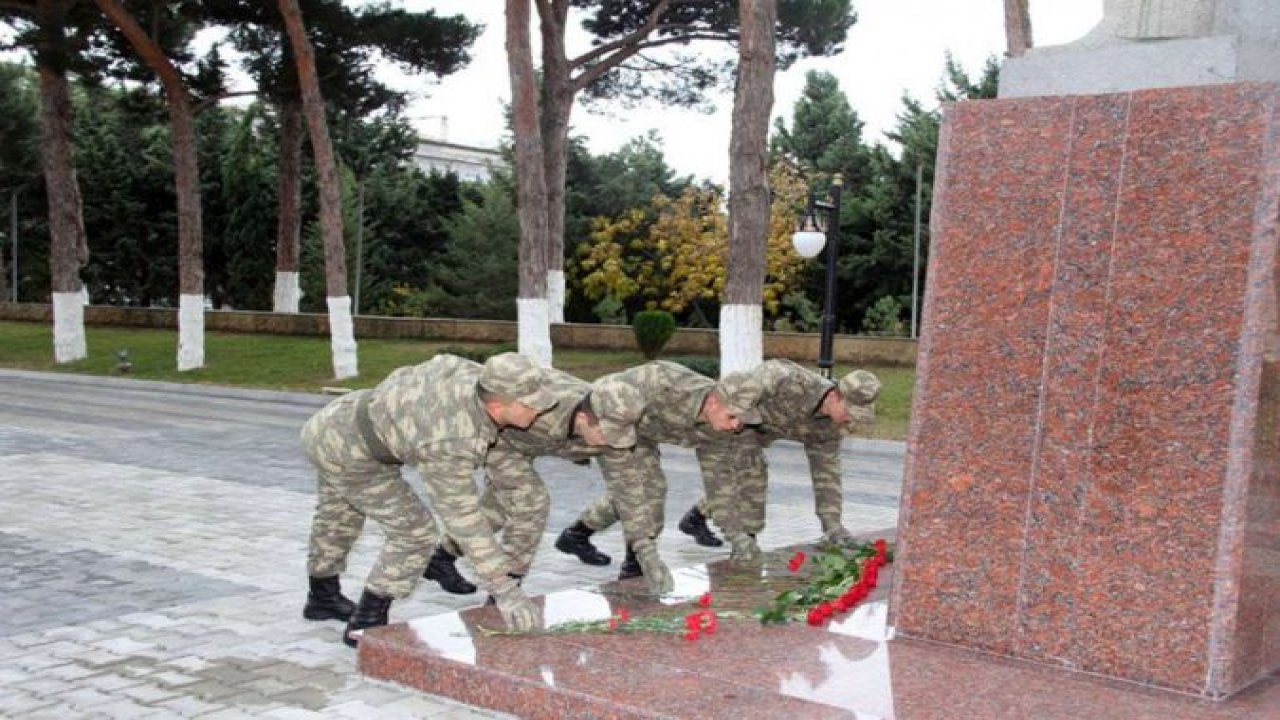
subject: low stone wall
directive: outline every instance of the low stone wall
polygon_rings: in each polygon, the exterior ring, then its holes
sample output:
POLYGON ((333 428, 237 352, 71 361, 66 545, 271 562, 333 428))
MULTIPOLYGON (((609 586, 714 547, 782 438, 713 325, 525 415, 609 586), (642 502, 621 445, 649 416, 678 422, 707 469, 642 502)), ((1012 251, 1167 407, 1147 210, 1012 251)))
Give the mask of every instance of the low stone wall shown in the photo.
MULTIPOLYGON (((516 342, 516 323, 508 321, 360 316, 354 320, 356 338, 421 339, 468 343, 516 342)), ((205 313, 205 330, 286 335, 328 335, 328 317, 323 314, 284 314, 264 312, 211 310, 205 313)), ((837 362, 865 366, 915 366, 916 341, 908 339, 838 335, 834 338, 833 353, 837 362)), ((578 349, 635 350, 634 336, 629 326, 589 324, 560 324, 552 326, 552 341, 556 348, 578 349)), ((85 324, 97 326, 120 326, 175 329, 178 323, 175 309, 98 306, 85 307, 85 324)), ((768 332, 764 333, 764 354, 768 357, 812 361, 818 357, 819 338, 817 334, 768 332)), ((718 330, 679 329, 664 349, 664 355, 697 354, 715 356, 719 353, 718 330)), ((0 319, 51 323, 51 305, 0 303, 0 319)))

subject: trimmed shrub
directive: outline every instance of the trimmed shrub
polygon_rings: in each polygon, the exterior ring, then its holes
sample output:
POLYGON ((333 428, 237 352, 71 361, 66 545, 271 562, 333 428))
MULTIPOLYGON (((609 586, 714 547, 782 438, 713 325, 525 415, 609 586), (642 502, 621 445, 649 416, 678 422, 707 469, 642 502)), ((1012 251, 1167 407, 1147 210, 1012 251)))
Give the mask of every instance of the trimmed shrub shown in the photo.
POLYGON ((673 335, 676 329, 676 322, 674 316, 669 312, 658 310, 647 310, 636 313, 632 324, 634 335, 639 349, 646 358, 651 360, 656 358, 661 350, 673 335))

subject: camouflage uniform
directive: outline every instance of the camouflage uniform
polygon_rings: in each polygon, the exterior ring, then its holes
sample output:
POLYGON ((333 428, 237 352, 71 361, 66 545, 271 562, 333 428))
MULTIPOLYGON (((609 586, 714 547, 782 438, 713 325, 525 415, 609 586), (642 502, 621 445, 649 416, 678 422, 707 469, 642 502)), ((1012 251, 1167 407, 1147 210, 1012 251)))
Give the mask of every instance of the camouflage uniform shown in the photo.
MULTIPOLYGON (((486 476, 481 508, 494 533, 501 532, 502 548, 509 560, 511 573, 524 576, 532 563, 545 528, 550 507, 550 500, 545 483, 534 469, 534 459, 539 456, 554 455, 573 460, 588 458, 600 452, 600 448, 590 447, 572 435, 575 411, 591 389, 589 384, 565 372, 548 368, 545 389, 558 400, 556 406, 542 415, 527 429, 505 428, 498 433, 496 442, 490 450, 485 464, 486 476)), ((462 553, 451 537, 445 543, 446 551, 455 556, 462 553)))
MULTIPOLYGON (((368 577, 365 590, 387 597, 404 598, 412 592, 438 540, 435 521, 400 473, 401 464, 412 465, 423 477, 427 496, 446 533, 456 539, 487 586, 507 580, 508 561, 483 516, 473 476, 496 438, 498 429, 486 411, 477 389, 488 368, 458 357, 442 355, 419 365, 398 369, 374 389, 349 393, 329 404, 307 422, 302 433, 306 453, 318 472, 318 501, 311 532, 308 571, 313 578, 340 574, 367 515, 380 525, 387 540, 368 577)), ((545 409, 548 398, 535 394, 518 399, 536 409, 545 409)))
MULTIPOLYGON (((663 528, 667 481, 660 464, 659 443, 665 443, 698 448, 699 460, 715 465, 727 459, 719 456, 721 445, 710 451, 702 450, 723 434, 698 419, 707 394, 716 388, 716 382, 680 365, 665 361, 655 361, 624 371, 605 376, 596 381, 596 386, 615 384, 630 386, 637 390, 644 405, 635 428, 638 443, 630 450, 608 449, 597 458, 606 482, 607 495, 596 500, 581 514, 580 521, 593 531, 603 530, 621 519, 627 543, 656 538, 663 528)), ((712 482, 721 477, 709 478, 705 474, 703 479, 712 482)), ((602 425, 608 419, 602 414, 602 425)))
MULTIPOLYGON (((720 382, 731 394, 739 384, 749 384, 760 393, 757 409, 761 416, 761 423, 720 441, 718 452, 732 456, 730 462, 703 470, 726 474, 726 480, 708 487, 728 487, 729 491, 703 500, 698 506, 728 533, 734 526, 754 536, 763 530, 765 524, 767 485, 767 464, 763 449, 780 438, 802 443, 809 463, 814 493, 815 510, 825 534, 842 527, 843 502, 840 451, 843 430, 831 418, 815 414, 827 393, 837 388, 837 384, 791 360, 767 360, 755 369, 727 376, 720 382)), ((880 383, 869 372, 854 371, 839 383, 846 405, 857 421, 866 422, 870 404, 878 393, 880 383)))

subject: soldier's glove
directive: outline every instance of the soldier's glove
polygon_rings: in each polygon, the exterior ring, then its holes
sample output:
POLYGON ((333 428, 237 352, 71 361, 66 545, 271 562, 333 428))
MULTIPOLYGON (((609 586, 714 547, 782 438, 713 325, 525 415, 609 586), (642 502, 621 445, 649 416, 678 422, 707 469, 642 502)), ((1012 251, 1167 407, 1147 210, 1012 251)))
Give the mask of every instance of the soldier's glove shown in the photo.
POLYGON ((507 577, 495 584, 490 591, 508 629, 520 632, 525 632, 540 628, 542 624, 541 611, 520 588, 517 580, 507 577))
POLYGON ((821 545, 850 547, 856 544, 856 541, 849 531, 841 524, 831 524, 825 529, 824 533, 819 541, 821 545))
POLYGON ((734 533, 727 536, 731 546, 731 553, 730 557, 732 560, 753 561, 760 559, 761 555, 761 550, 755 538, 745 533, 734 533))
POLYGON ((633 543, 632 548, 640 565, 651 592, 658 595, 669 593, 674 589, 674 580, 670 571, 666 564, 661 560, 655 540, 643 539, 633 543))

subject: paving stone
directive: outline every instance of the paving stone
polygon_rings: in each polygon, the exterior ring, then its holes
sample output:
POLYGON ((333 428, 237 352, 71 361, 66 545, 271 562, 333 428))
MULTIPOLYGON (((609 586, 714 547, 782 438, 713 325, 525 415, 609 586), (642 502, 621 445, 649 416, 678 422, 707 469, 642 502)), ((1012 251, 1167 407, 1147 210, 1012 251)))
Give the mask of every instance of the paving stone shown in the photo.
POLYGON ((62 703, 66 703, 77 709, 84 709, 118 700, 116 696, 91 688, 81 687, 61 694, 57 699, 62 703))
POLYGON ((81 680, 79 684, 97 689, 106 692, 111 692, 136 685, 142 682, 139 678, 127 677, 120 675, 108 673, 86 677, 81 680))
POLYGON ((121 689, 118 694, 132 698, 149 705, 158 703, 176 697, 177 693, 169 689, 147 684, 138 685, 121 689))
POLYGON ((226 709, 226 705, 205 702, 192 697, 181 696, 155 704, 155 707, 167 709, 183 717, 196 717, 200 715, 226 709))

